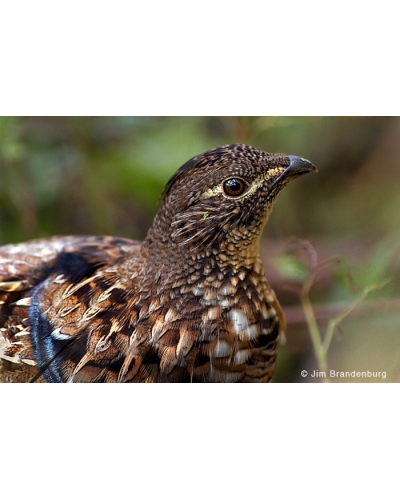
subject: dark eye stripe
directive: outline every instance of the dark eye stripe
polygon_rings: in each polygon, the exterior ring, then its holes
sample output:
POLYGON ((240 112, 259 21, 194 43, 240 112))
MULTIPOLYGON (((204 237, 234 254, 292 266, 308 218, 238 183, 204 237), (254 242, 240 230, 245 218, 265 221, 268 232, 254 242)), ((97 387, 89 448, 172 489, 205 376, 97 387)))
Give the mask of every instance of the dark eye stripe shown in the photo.
POLYGON ((232 178, 225 181, 224 180, 223 187, 224 191, 227 196, 235 197, 240 195, 243 194, 247 187, 247 184, 241 179, 236 178, 232 178))

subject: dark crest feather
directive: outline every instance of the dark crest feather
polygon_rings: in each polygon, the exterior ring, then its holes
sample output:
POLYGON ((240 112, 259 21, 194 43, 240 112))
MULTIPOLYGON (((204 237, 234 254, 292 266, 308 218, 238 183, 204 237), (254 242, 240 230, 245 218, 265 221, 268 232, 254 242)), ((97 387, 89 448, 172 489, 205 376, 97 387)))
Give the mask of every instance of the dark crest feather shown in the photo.
POLYGON ((206 166, 212 166, 216 162, 221 159, 222 156, 227 154, 230 151, 243 151, 244 145, 238 144, 229 144, 224 146, 218 147, 205 152, 192 158, 182 165, 169 180, 163 190, 161 196, 163 199, 169 193, 172 187, 182 175, 192 168, 200 168, 206 166))

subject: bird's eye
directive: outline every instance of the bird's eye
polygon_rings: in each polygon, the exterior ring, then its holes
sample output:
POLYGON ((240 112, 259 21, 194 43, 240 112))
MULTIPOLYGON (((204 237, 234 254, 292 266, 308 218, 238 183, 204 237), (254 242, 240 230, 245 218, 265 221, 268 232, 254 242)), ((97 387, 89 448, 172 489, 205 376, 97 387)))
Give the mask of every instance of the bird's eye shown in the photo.
POLYGON ((235 197, 239 196, 244 193, 247 187, 247 184, 241 179, 237 178, 233 178, 225 181, 224 180, 223 187, 224 191, 226 195, 231 197, 235 197))

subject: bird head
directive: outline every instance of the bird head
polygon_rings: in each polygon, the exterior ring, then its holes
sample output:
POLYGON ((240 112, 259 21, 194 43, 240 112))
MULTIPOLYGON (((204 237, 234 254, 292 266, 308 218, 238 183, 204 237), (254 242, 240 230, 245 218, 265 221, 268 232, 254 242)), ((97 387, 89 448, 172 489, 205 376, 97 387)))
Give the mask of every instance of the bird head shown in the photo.
POLYGON ((209 249, 220 250, 229 246, 235 250, 253 245, 257 241, 268 218, 276 198, 289 181, 305 173, 318 170, 313 164, 303 158, 263 152, 249 145, 233 144, 212 149, 189 160, 174 174, 165 187, 163 204, 155 219, 153 226, 162 231, 162 239, 170 246, 199 251, 209 249))

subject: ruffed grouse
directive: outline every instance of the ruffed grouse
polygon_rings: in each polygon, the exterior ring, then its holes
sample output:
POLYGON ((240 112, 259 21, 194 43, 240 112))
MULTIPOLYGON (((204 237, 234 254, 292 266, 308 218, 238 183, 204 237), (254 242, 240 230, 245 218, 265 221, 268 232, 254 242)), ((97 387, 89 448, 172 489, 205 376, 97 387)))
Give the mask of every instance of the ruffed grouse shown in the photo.
POLYGON ((266 279, 259 255, 260 236, 278 194, 291 179, 317 169, 308 161, 298 157, 267 153, 247 145, 234 144, 215 148, 191 159, 175 173, 165 187, 163 202, 143 242, 111 237, 56 237, 0 247, 0 381, 79 382, 268 382, 273 374, 279 341, 286 329, 281 307, 266 279))

